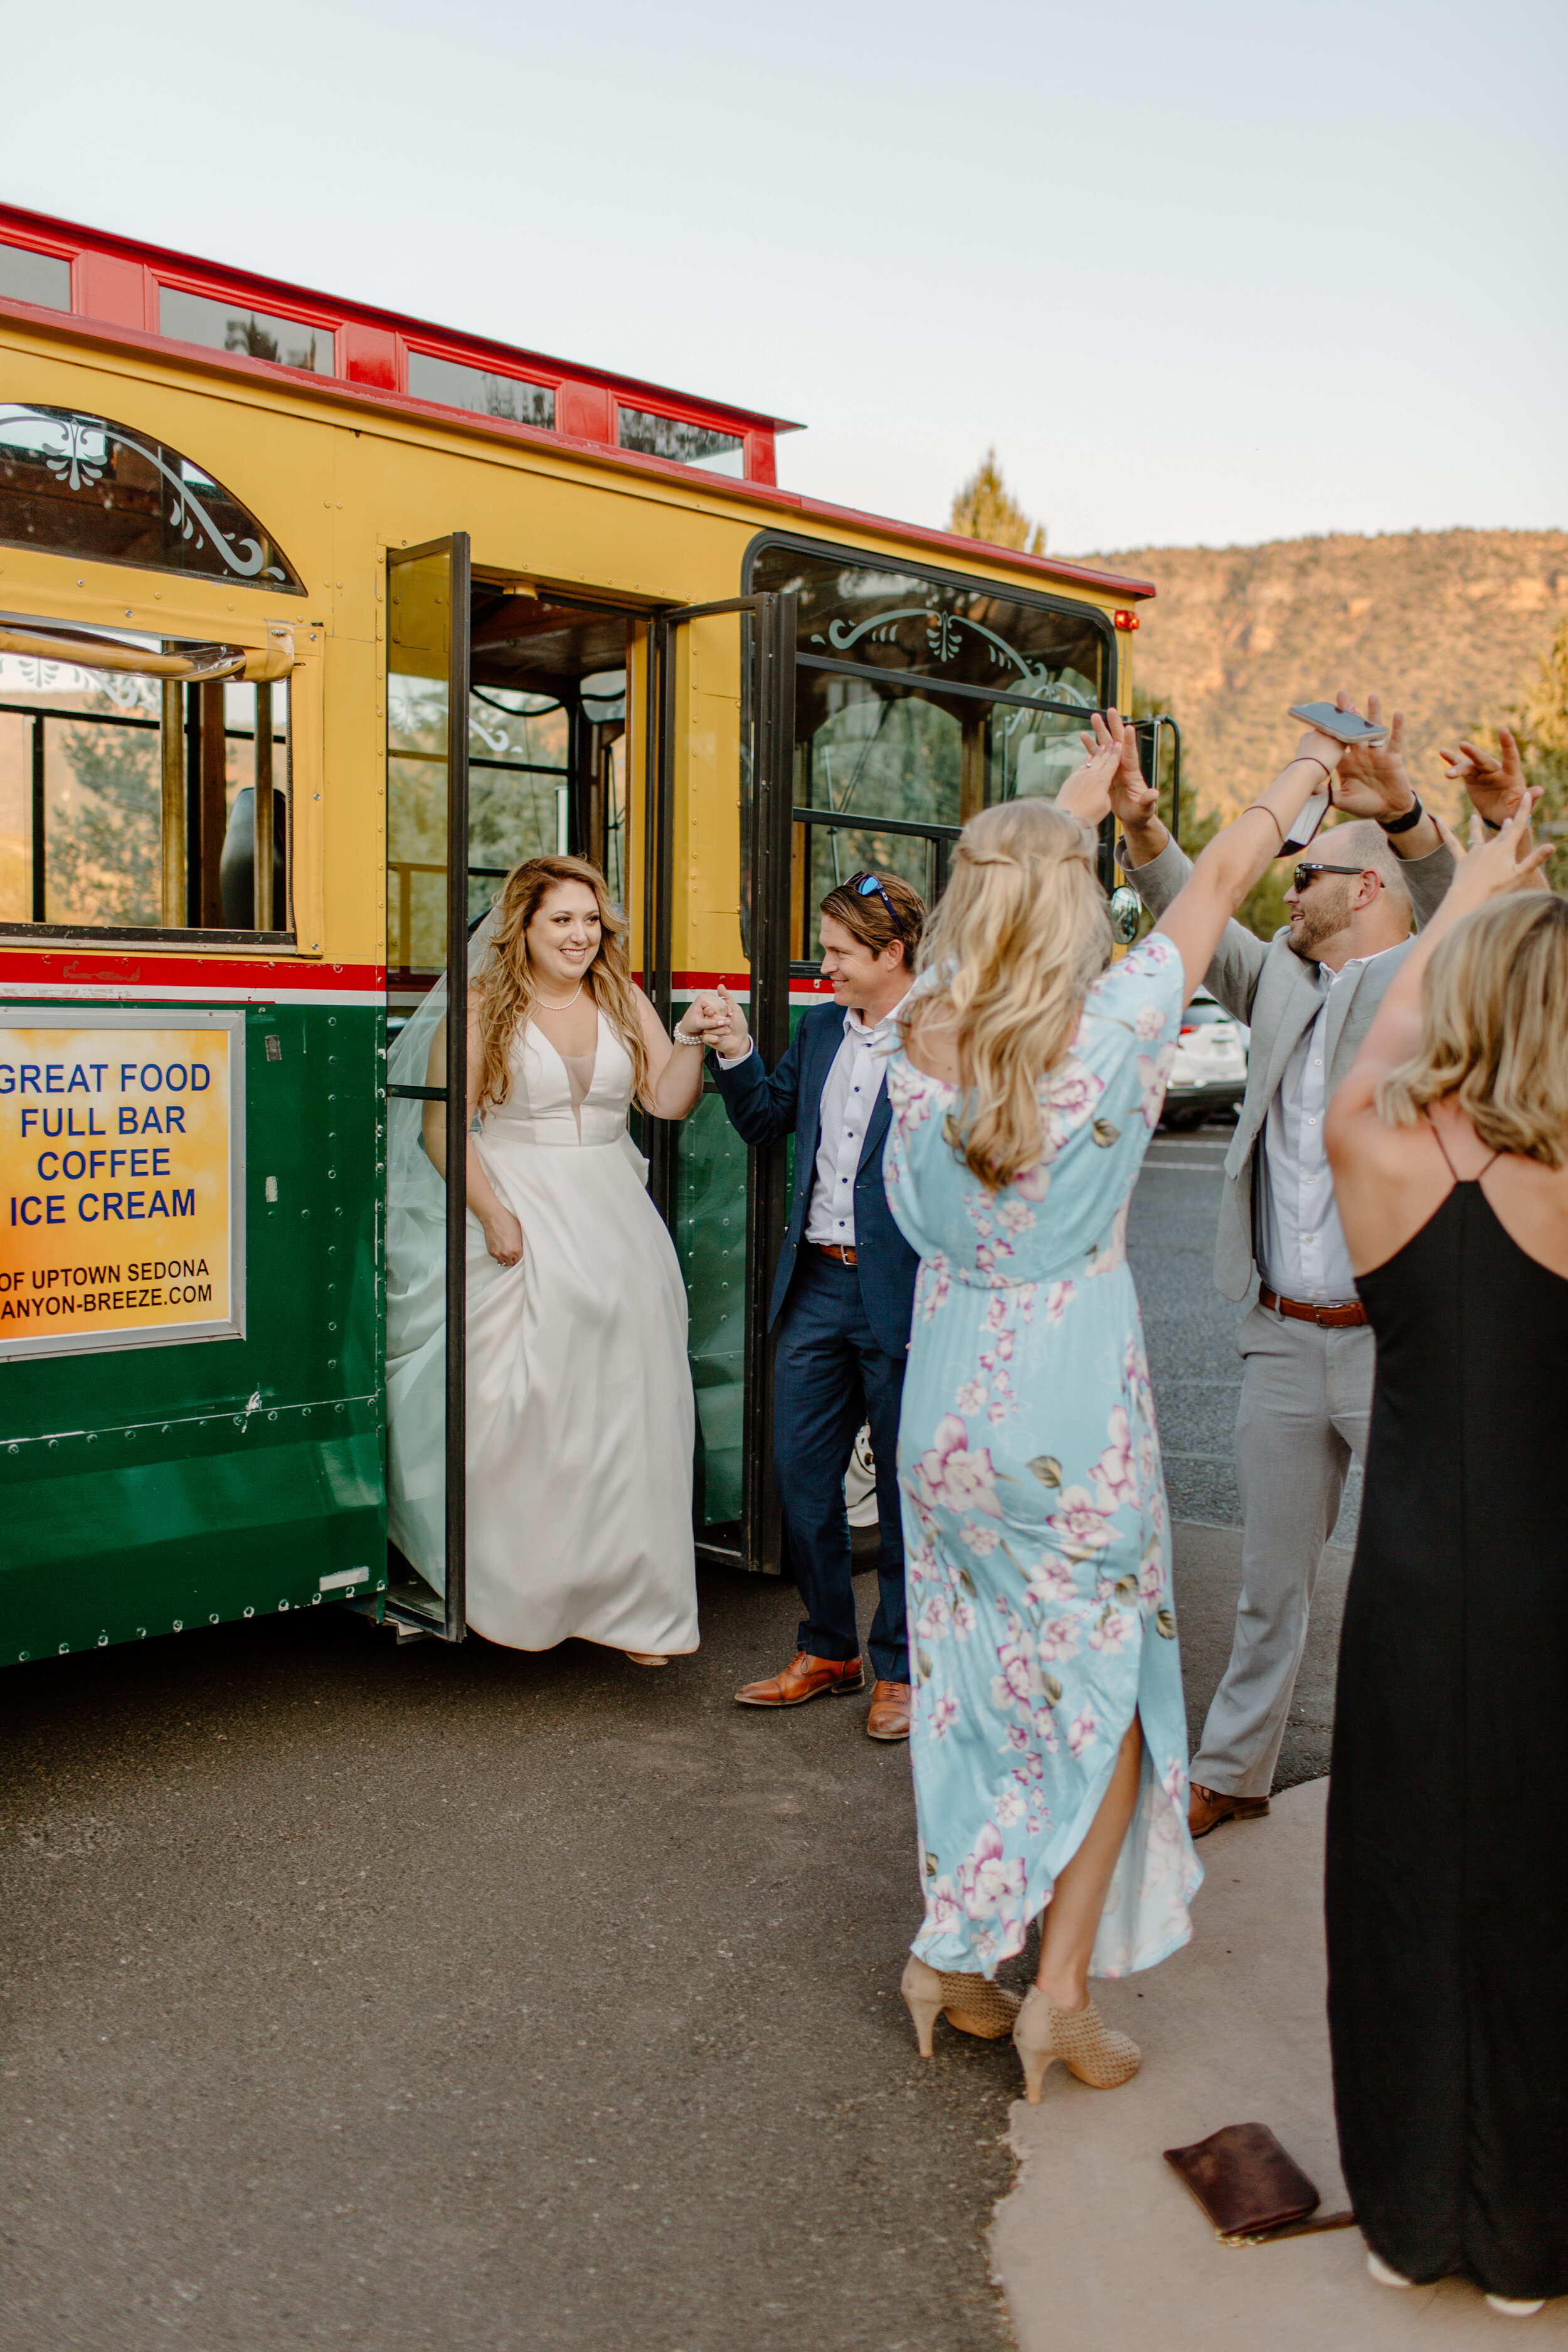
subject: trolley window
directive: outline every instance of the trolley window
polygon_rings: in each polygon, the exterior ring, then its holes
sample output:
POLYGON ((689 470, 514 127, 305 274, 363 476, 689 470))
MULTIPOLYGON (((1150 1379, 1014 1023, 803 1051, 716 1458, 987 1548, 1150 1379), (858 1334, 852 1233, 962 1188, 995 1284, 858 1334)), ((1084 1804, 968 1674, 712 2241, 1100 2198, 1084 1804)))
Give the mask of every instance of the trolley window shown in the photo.
POLYGON ((159 331, 166 337, 327 375, 335 373, 335 336, 331 330, 280 316, 246 310, 165 285, 159 289, 159 331))
POLYGON ((742 437, 709 427, 652 413, 620 407, 617 417, 617 446, 738 478, 744 474, 744 446, 742 437))
MULTIPOLYGON (((1020 797, 1052 798, 1082 755, 1078 737, 1115 671, 1110 621, 1089 605, 1013 592, 921 567, 877 567, 857 552, 766 540, 752 546, 745 572, 747 589, 795 592, 797 606, 791 959, 797 966, 815 963, 815 908, 828 890, 864 866, 899 872, 931 903, 944 887, 951 844, 969 816, 986 805, 1020 797)), ((750 904, 749 876, 742 875, 742 904, 750 904)))
POLYGON ((117 936, 191 931, 282 941, 289 939, 288 815, 291 729, 288 678, 255 679, 266 659, 229 646, 154 639, 134 633, 91 633, 36 616, 0 614, 0 933, 43 929, 117 936))
POLYGON ((0 296, 34 305, 68 310, 71 308, 70 265, 67 258, 0 242, 0 296))
POLYGON ((237 499, 191 459, 155 438, 105 417, 58 408, 0 403, 0 541, 78 559, 104 561, 304 594, 303 583, 260 524, 237 499))
POLYGON ((407 359, 407 390, 414 397, 518 423, 553 428, 555 418, 555 396, 552 389, 515 377, 484 371, 428 353, 410 350, 407 359))

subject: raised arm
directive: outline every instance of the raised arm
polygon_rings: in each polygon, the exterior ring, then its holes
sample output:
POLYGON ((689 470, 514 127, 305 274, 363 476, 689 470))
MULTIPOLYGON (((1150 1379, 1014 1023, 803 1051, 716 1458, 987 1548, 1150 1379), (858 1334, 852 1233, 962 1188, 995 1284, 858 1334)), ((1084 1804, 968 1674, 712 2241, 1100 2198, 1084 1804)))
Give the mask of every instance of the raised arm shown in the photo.
POLYGON ((1180 894, 1156 924, 1180 949, 1186 977, 1186 994, 1189 999, 1208 972, 1237 907, 1272 863, 1308 800, 1331 783, 1343 747, 1310 729, 1301 736, 1293 757, 1265 791, 1205 847, 1180 894))
POLYGON ((702 1092, 703 1048, 715 1031, 708 999, 700 997, 689 1005, 672 1039, 639 987, 634 992, 647 1057, 647 1077, 643 1096, 644 1108, 658 1118, 679 1121, 690 1114, 702 1092))
POLYGON ((1334 1093, 1325 1124, 1325 1140, 1339 1185, 1342 1161, 1351 1161, 1381 1127, 1374 1107, 1376 1088, 1384 1077, 1415 1055, 1423 1034, 1420 1002, 1423 973, 1438 943, 1465 916, 1491 898, 1521 888, 1546 887, 1541 869, 1552 854, 1550 845, 1536 847, 1530 830, 1531 815, 1541 789, 1532 787, 1494 836, 1467 853, 1446 824, 1440 828, 1454 862, 1454 881, 1439 909, 1405 955, 1349 1072, 1334 1093))
POLYGON ((713 994, 722 1018, 709 1038, 714 1051, 709 1064, 731 1124, 748 1145, 763 1148, 794 1132, 797 1118, 800 1059, 804 1028, 801 1024, 773 1072, 766 1072, 748 1030, 743 1009, 721 983, 713 994))
MULTIPOLYGON (((1159 816, 1157 788, 1143 777, 1134 754, 1124 759, 1111 787, 1110 803, 1121 831, 1124 870, 1142 901, 1159 919, 1174 903, 1194 869, 1159 816)), ((1226 924, 1204 983, 1237 1019, 1250 1024, 1257 990, 1269 951, 1268 944, 1234 919, 1226 924)))

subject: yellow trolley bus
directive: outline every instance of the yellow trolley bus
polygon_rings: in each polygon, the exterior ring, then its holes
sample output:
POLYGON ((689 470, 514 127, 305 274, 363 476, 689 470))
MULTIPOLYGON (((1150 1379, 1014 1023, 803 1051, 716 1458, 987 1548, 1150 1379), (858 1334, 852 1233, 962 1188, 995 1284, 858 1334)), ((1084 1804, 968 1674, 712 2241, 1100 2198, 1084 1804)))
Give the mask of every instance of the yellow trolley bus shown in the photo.
MULTIPOLYGON (((1056 790, 1090 708, 1129 698, 1128 635, 1150 585, 826 506, 776 487, 773 420, 16 211, 0 211, 0 1659, 9 1662, 337 1601, 457 1639, 463 1633, 463 1197, 454 1189, 447 1215, 446 1592, 437 1593, 386 1547, 384 1361, 387 1043, 519 859, 559 847, 595 858, 628 909, 644 985, 660 1013, 721 976, 743 996, 770 1061, 816 991, 815 904, 832 883, 867 863, 898 870, 934 898, 962 821, 989 802, 1056 790)), ((747 1154, 710 1094, 680 1130, 648 1122, 642 1140, 687 1278, 698 1415, 697 1539, 709 1560, 776 1570, 763 1302, 785 1212, 785 1152, 747 1154)), ((443 1073, 449 1165, 462 1165, 464 1026, 450 1023, 443 1073)))

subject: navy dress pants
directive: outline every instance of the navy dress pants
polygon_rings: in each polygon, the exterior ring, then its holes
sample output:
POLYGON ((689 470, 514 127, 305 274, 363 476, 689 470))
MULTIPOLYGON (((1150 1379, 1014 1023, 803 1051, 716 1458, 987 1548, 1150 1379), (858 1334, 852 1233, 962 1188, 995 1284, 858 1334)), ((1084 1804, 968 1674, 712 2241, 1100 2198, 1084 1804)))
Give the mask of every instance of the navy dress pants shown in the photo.
POLYGON ((898 1430, 906 1356, 891 1356, 879 1345, 865 1314, 857 1271, 803 1243, 794 1280, 779 1320, 773 1400, 774 1463, 789 1557, 805 1607, 797 1645, 814 1656, 842 1662, 860 1655, 843 1481, 859 1427, 868 1421, 876 1465, 880 1530, 879 1602, 868 1643, 875 1677, 906 1684, 910 1680, 906 1622, 903 1538, 896 1469, 898 1430))

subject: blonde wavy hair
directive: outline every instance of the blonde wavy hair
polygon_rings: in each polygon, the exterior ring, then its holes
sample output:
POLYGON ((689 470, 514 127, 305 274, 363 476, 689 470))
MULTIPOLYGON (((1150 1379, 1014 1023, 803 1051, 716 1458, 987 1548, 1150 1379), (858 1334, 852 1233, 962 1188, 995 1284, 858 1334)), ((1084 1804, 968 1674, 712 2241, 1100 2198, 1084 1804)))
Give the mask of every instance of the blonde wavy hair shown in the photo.
POLYGON ((997 1192, 1038 1161, 1042 1147, 1041 1082, 1071 1045, 1087 989, 1110 961, 1112 942, 1107 898, 1094 869, 1094 835, 1085 825, 1043 800, 1020 800, 987 810, 968 821, 957 843, 949 885, 923 934, 918 967, 933 978, 910 1012, 921 1026, 932 1018, 953 1035, 963 1092, 947 1127, 948 1139, 982 1184, 997 1192))
POLYGON ((611 901, 605 878, 593 863, 574 856, 548 856, 525 861, 509 874, 498 902, 498 922, 487 963, 475 984, 479 996, 482 1065, 478 1106, 504 1103, 510 1089, 510 1046, 519 1027, 528 1020, 537 990, 525 940, 528 927, 552 890, 563 883, 583 883, 595 894, 601 926, 601 943, 584 975, 588 989, 633 1062, 635 1097, 644 1098, 648 1072, 647 1048, 626 956, 627 923, 611 901))
POLYGON ((1546 892, 1532 890, 1509 895, 1476 908, 1440 940, 1421 977, 1422 1045, 1413 1058, 1384 1077, 1376 1090, 1376 1110, 1390 1125, 1412 1127, 1426 1104, 1452 1097, 1484 1144, 1558 1169, 1568 1160, 1568 901, 1546 892))

